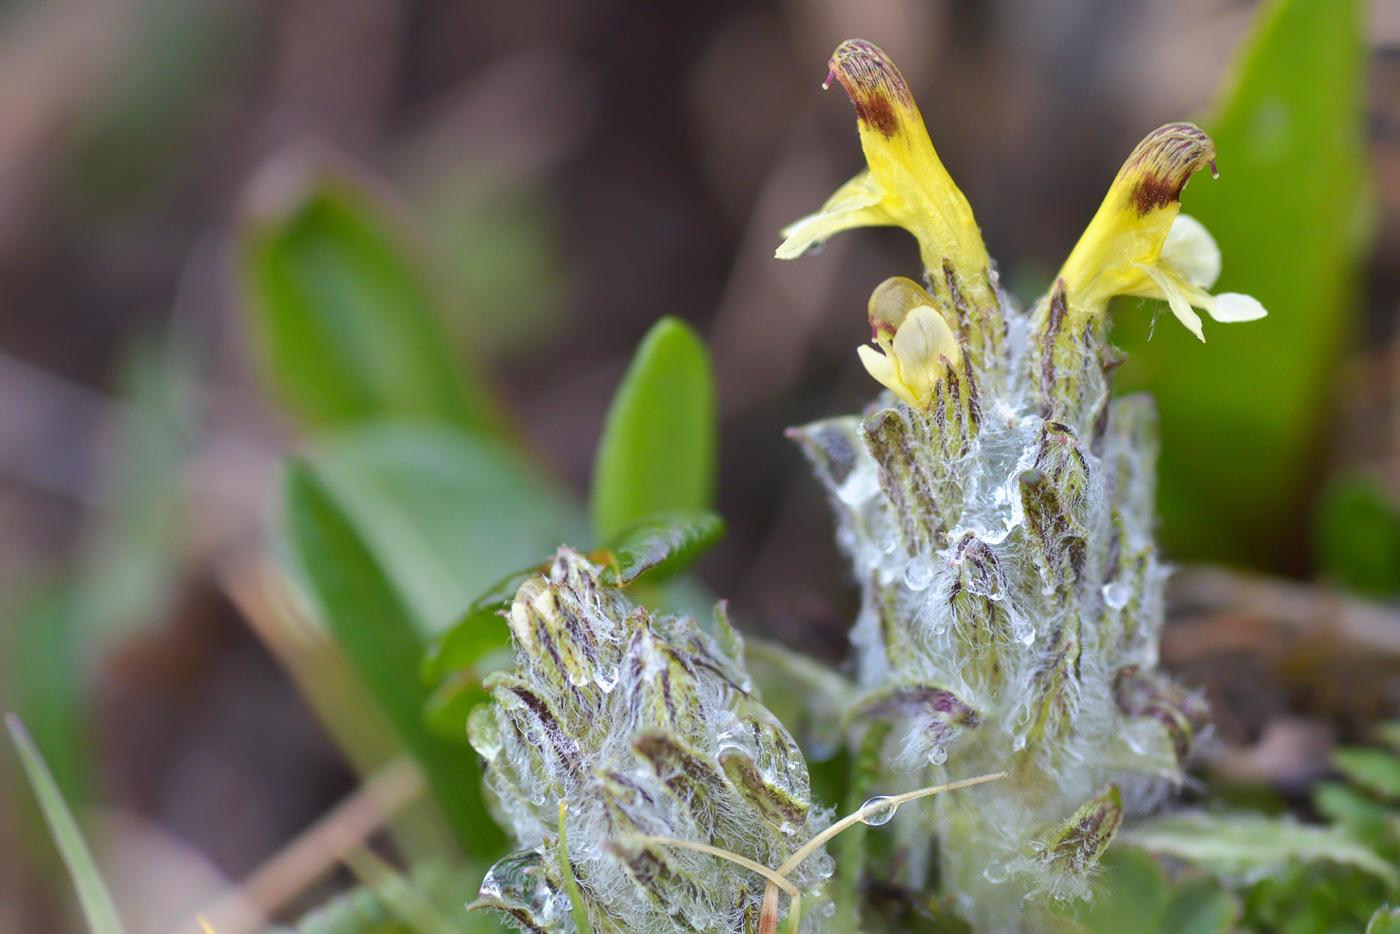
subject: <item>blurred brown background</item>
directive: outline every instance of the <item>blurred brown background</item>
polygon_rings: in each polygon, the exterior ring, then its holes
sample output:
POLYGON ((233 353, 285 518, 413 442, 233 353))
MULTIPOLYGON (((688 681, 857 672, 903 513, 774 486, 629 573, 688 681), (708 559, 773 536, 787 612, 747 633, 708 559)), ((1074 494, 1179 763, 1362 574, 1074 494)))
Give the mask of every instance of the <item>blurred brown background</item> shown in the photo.
MULTIPOLYGON (((295 436, 258 388, 229 279, 226 247, 234 221, 278 187, 288 151, 328 152, 381 181, 440 257, 461 299, 459 332, 491 362, 530 441, 572 489, 584 492, 607 403, 639 338, 661 314, 681 316, 709 338, 722 396, 721 508, 731 532, 700 572, 744 624, 838 662, 855 598, 830 537, 829 512, 783 428, 864 404, 873 388, 855 362, 871 285, 918 267, 912 239, 881 229, 838 238, 821 256, 782 265, 771 259, 781 225, 810 211, 862 165, 850 106, 838 88, 821 93, 827 55, 840 39, 858 35, 879 42, 905 70, 943 160, 972 203, 1005 281, 1022 302, 1037 294, 1074 242, 1127 151, 1150 128, 1204 109, 1256 7, 1236 0, 713 0, 701 4, 629 0, 6 0, 0 4, 0 592, 12 603, 94 547, 93 517, 110 507, 117 377, 133 338, 177 332, 191 349, 202 402, 181 461, 180 572, 158 612, 148 612, 94 664, 99 730, 94 786, 111 810, 107 840, 117 887, 139 892, 158 873, 188 872, 191 888, 246 875, 353 786, 349 771, 218 585, 219 559, 276 515, 277 459, 295 436)), ((1368 361, 1387 355, 1400 296, 1400 2, 1383 0, 1372 7, 1369 128, 1380 226, 1367 278, 1367 323, 1353 378, 1372 389, 1337 425, 1344 458, 1368 456, 1367 407, 1388 406, 1391 390, 1368 361)), ((26 930, 44 915, 15 848, 0 843, 0 932, 26 930)), ((0 842, 18 832, 16 815, 1 815, 0 842)))

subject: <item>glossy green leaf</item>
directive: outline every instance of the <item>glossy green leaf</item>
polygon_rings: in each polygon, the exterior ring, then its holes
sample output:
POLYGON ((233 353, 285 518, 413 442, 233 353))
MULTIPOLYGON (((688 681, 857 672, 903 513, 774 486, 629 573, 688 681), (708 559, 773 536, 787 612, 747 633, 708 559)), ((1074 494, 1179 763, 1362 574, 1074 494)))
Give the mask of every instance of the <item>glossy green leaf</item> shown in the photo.
POLYGON ((718 443, 716 394, 707 351, 701 338, 687 325, 675 318, 662 318, 644 338, 612 402, 597 453, 592 492, 592 519, 598 538, 607 540, 633 524, 663 513, 711 509, 713 503, 718 443))
POLYGON ((508 445, 445 426, 378 422, 327 437, 309 454, 318 474, 355 523, 373 553, 402 593, 425 635, 435 635, 460 619, 467 607, 500 578, 523 567, 536 565, 564 543, 582 541, 587 529, 578 507, 545 472, 508 445))
POLYGON ((1207 814, 1200 812, 1187 812, 1156 819, 1122 831, 1123 840, 1157 855, 1175 858, 1227 878, 1248 883, 1276 872, 1291 861, 1326 861, 1354 867, 1393 884, 1400 882, 1400 873, 1341 828, 1304 825, 1285 818, 1273 818, 1251 813, 1207 814))
POLYGON ((324 484, 306 466, 293 465, 288 476, 287 499, 291 543, 333 635, 351 665, 407 749, 422 768, 432 795, 466 852, 491 854, 503 837, 488 815, 481 797, 478 763, 469 749, 448 743, 430 731, 423 717, 428 695, 417 674, 424 645, 405 603, 344 510, 324 484))
POLYGON ((18 717, 11 714, 6 716, 6 724, 27 776, 55 842, 72 878, 89 930, 94 934, 123 934, 125 930, 105 883, 100 874, 89 849, 46 763, 18 717))
POLYGON ((460 620, 443 632, 431 645, 424 657, 421 667, 421 677, 426 684, 434 685, 461 669, 473 666, 482 656, 496 648, 509 644, 509 631, 501 613, 509 607, 519 587, 531 578, 545 571, 548 565, 543 564, 510 574, 491 587, 467 609, 460 620))
POLYGON ((596 556, 606 564, 601 580, 611 586, 626 586, 644 575, 650 583, 660 582, 684 570, 718 542, 725 529, 724 521, 715 514, 707 512, 672 512, 652 517, 623 529, 596 556))
POLYGON ((1355 593, 1378 598, 1388 597, 1400 591, 1400 512, 1380 485, 1367 477, 1356 475, 1338 478, 1328 485, 1318 505, 1315 538, 1315 547, 1318 570, 1331 581, 1355 593))
POLYGON ((480 430, 497 426, 496 408, 479 377, 467 375, 465 362, 454 358, 444 319, 443 288, 434 279, 428 263, 387 208, 345 175, 323 171, 313 174, 296 190, 277 193, 277 205, 256 205, 260 212, 244 226, 238 247, 246 310, 258 336, 264 372, 278 394, 302 417, 315 426, 343 425, 379 416, 416 417, 446 421, 480 430))
POLYGON ((1386 750, 1358 747, 1344 747, 1334 750, 1332 757, 1332 766, 1360 788, 1389 801, 1400 802, 1400 757, 1386 750))
POLYGON ((1164 542, 1175 556, 1275 567, 1297 564, 1306 558, 1306 541, 1297 534, 1296 516, 1306 509, 1338 360, 1357 323, 1359 270, 1367 237, 1366 192, 1364 5, 1358 0, 1269 0, 1262 8, 1216 111, 1201 122, 1217 142, 1220 179, 1198 174, 1183 195, 1183 211, 1200 219, 1216 238, 1223 256, 1223 275, 1214 290, 1255 295, 1270 312, 1262 321, 1226 325, 1207 321, 1204 347, 1163 312, 1149 343, 1151 313, 1162 307, 1123 301, 1117 310, 1114 340, 1130 352, 1118 383, 1125 390, 1150 389, 1157 398, 1162 434, 1159 501, 1164 542))

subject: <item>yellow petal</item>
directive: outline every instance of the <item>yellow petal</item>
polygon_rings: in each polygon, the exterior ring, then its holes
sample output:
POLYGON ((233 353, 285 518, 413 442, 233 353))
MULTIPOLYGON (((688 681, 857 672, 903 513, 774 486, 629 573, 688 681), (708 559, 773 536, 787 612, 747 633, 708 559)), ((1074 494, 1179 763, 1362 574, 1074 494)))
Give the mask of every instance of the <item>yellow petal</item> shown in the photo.
POLYGON ((1190 215, 1179 213, 1173 223, 1161 251, 1160 260, 1173 269, 1186 281, 1195 286, 1208 289, 1216 283, 1221 270, 1221 254, 1218 246, 1209 232, 1202 223, 1190 215))
POLYGON ((778 258, 791 259, 837 232, 855 227, 897 225, 910 230, 918 239, 925 268, 940 273, 946 264, 980 291, 990 265, 972 211, 937 156, 907 84, 895 64, 875 44, 859 39, 843 42, 829 59, 830 77, 840 81, 855 105, 862 145, 869 169, 838 190, 821 210, 788 226, 783 233, 786 239, 776 252, 778 258))
MULTIPOLYGON (((868 304, 868 318, 875 339, 892 338, 912 309, 921 306, 937 307, 935 300, 919 283, 905 277, 891 277, 883 282, 873 291, 868 304)), ((944 312, 944 319, 952 330, 957 328, 957 320, 950 320, 944 312)))
POLYGON ((880 383, 888 388, 909 405, 917 405, 917 400, 906 386, 898 380, 893 362, 884 354, 866 345, 859 345, 857 349, 858 356, 870 375, 880 383))
POLYGON ((888 226, 895 223, 877 208, 883 196, 874 186, 869 172, 865 170, 832 195, 819 211, 798 220, 783 229, 782 235, 786 238, 774 253, 777 259, 793 259, 815 246, 823 243, 833 235, 844 230, 868 226, 888 226))
POLYGON ((1178 123, 1159 128, 1139 143, 1120 170, 1105 199, 1060 272, 1067 286, 1071 315, 1101 315, 1110 297, 1122 294, 1139 294, 1147 285, 1143 271, 1157 264, 1178 213, 1180 193, 1196 170, 1213 164, 1216 148, 1208 135, 1194 124, 1178 123))
MULTIPOLYGON (((1191 296, 1188 284, 1176 278, 1174 273, 1159 265, 1139 264, 1141 269, 1153 280, 1157 288, 1143 288, 1134 293, 1146 297, 1162 298, 1167 301, 1175 317, 1194 335, 1201 341, 1205 342, 1201 318, 1193 311, 1191 298, 1195 297, 1198 305, 1201 301, 1200 296, 1191 296)), ((1202 292, 1207 301, 1211 297, 1202 292)))
POLYGON ((846 40, 835 51, 829 63, 831 74, 847 91, 856 107, 861 141, 873 182, 883 195, 882 210, 893 222, 909 229, 919 241, 926 269, 939 270, 946 258, 964 276, 980 274, 988 265, 987 255, 969 203, 951 179, 937 155, 908 86, 898 68, 879 47, 863 39, 846 40))
POLYGON ((922 406, 927 402, 937 381, 946 374, 947 366, 960 358, 956 338, 942 315, 933 306, 921 305, 911 310, 895 334, 891 345, 897 372, 901 381, 922 406))

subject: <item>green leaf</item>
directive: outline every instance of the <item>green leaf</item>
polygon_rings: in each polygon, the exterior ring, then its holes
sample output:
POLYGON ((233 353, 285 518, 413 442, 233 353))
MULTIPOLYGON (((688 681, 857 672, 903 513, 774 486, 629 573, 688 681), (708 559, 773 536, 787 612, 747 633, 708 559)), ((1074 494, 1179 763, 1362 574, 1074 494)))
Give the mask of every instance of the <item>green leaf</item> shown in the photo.
POLYGON ((1370 478, 1360 475, 1337 478, 1325 490, 1317 510, 1315 546, 1319 571, 1340 585, 1358 594, 1381 598, 1400 592, 1400 514, 1382 487, 1370 478))
POLYGON ((658 583, 684 570, 714 545, 724 533, 725 525, 720 516, 707 512, 675 512, 655 516, 623 529, 598 555, 608 564, 600 580, 612 586, 626 586, 646 574, 648 582, 658 583))
POLYGON ((385 415, 443 420, 478 430, 498 428, 497 407, 478 376, 464 377, 464 362, 453 358, 444 320, 443 288, 434 279, 428 263, 388 208, 346 175, 322 169, 310 173, 298 189, 277 193, 280 203, 265 206, 240 232, 239 263, 247 312, 260 339, 263 369, 276 391, 300 416, 315 426, 343 425, 385 415))
POLYGON ((701 338, 685 323, 670 317, 661 319, 644 338, 612 402, 597 453, 592 492, 592 520, 598 537, 607 540, 631 525, 661 513, 711 509, 713 502, 718 443, 716 395, 707 351, 701 338))
POLYGON ((1355 867, 1394 884, 1400 883, 1400 873, 1341 828, 1303 825, 1290 820, 1248 813, 1216 814, 1185 812, 1143 823, 1122 832, 1123 840, 1160 856, 1169 856, 1199 867, 1220 876, 1248 883, 1276 872, 1291 861, 1327 861, 1355 867))
POLYGON ((1159 502, 1164 543, 1179 557, 1275 567, 1307 557, 1296 527, 1316 475, 1337 363, 1357 324, 1359 272, 1368 235, 1365 208, 1366 177, 1364 4, 1357 0, 1270 0, 1262 8, 1215 113, 1202 122, 1217 142, 1220 179, 1200 174, 1183 197, 1183 211, 1200 219, 1216 238, 1223 256, 1223 275, 1213 291, 1240 291, 1256 296, 1270 312, 1264 321, 1207 325, 1204 347, 1164 313, 1148 343, 1150 314, 1126 302, 1118 309, 1115 338, 1131 355, 1116 384, 1126 390, 1150 389, 1157 398, 1162 438, 1159 502))
POLYGON ((1202 878, 1186 879, 1175 887, 1163 913, 1160 929, 1163 934, 1224 934, 1233 930, 1240 913, 1240 907, 1235 896, 1212 880, 1202 878))
POLYGON ((114 463, 107 480, 109 506, 100 516, 82 556, 77 577, 79 626, 83 628, 89 664, 113 643, 164 621, 180 585, 189 527, 184 506, 185 464, 195 445, 202 399, 195 363, 179 341, 140 340, 125 348, 119 381, 122 403, 117 428, 114 463))
POLYGON ((1099 893, 1090 903, 1079 902, 1066 906, 1078 930, 1091 934, 1220 934, 1232 930, 1240 911, 1238 899, 1214 880, 1190 875, 1178 884, 1172 884, 1154 858, 1142 850, 1131 847, 1113 847, 1102 859, 1103 874, 1099 893))
POLYGON ((18 717, 10 713, 6 718, 6 724, 52 835, 71 876, 91 934, 124 934, 124 928, 108 890, 95 864, 90 851, 43 758, 18 717))
POLYGON ((1361 788, 1389 801, 1400 801, 1400 759, 1394 754, 1383 750, 1361 747, 1345 747, 1334 750, 1331 758, 1333 767, 1361 788))
POLYGON ((1366 934, 1400 934, 1400 909, 1391 909, 1387 905, 1376 911, 1366 928, 1366 934))
POLYGON ((1400 854, 1400 839, 1397 835, 1397 818, 1400 814, 1350 786, 1337 782, 1322 782, 1317 785, 1313 793, 1314 802, 1319 814, 1331 822, 1343 827, 1361 842, 1392 861, 1400 854))
POLYGON ((503 929, 495 920, 480 913, 467 913, 465 903, 475 895, 481 870, 473 866, 447 866, 436 860, 421 861, 413 865, 406 875, 384 873, 378 861, 367 866, 363 858, 352 857, 357 875, 368 876, 370 881, 328 900, 299 919, 293 928, 299 934, 417 934, 439 923, 436 918, 417 920, 428 911, 442 915, 457 934, 499 934, 503 929), (412 906, 403 904, 405 895, 414 902, 412 906))
POLYGON ((580 511, 554 480, 508 445, 445 426, 380 422, 329 436, 309 454, 319 476, 353 520, 374 555, 406 599, 423 632, 431 636, 452 625, 487 588, 507 574, 538 563, 565 542, 580 541, 587 533, 580 511))
POLYGON ((434 685, 458 671, 475 665, 481 657, 496 648, 509 645, 509 629, 500 614, 509 607, 521 585, 547 569, 547 563, 508 575, 492 587, 468 608, 460 620, 444 632, 433 642, 425 655, 420 670, 424 684, 434 685))
POLYGON ((430 731, 423 716, 428 693, 417 676, 424 645, 403 600, 333 495, 307 467, 293 464, 288 475, 287 504, 292 545, 335 638, 353 668, 405 746, 421 766, 431 793, 466 852, 491 854, 503 838, 488 815, 481 797, 477 759, 468 749, 447 743, 430 731))

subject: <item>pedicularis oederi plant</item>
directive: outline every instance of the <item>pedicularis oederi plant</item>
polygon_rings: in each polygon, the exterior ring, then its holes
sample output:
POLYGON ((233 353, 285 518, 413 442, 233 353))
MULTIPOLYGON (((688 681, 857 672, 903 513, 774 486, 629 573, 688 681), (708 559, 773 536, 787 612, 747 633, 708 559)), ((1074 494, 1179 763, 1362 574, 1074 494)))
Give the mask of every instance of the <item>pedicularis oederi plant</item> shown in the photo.
POLYGON ((858 689, 846 715, 850 744, 878 750, 875 782, 890 798, 833 825, 831 811, 812 800, 805 758, 786 728, 762 705, 745 670, 741 641, 720 612, 713 626, 649 614, 599 583, 603 569, 569 549, 520 589, 509 612, 518 665, 493 683, 493 704, 472 714, 471 740, 488 762, 488 783, 523 849, 491 870, 480 899, 535 931, 770 932, 781 922, 812 932, 832 925, 832 861, 821 844, 854 820, 885 824, 897 803, 967 779, 892 824, 864 872, 879 885, 940 897, 979 932, 1032 930, 1056 903, 1089 896, 1093 870, 1123 820, 1157 805, 1175 785, 1207 719, 1203 704, 1156 669, 1165 573, 1153 546, 1155 415, 1148 397, 1111 397, 1111 373, 1122 357, 1107 341, 1109 300, 1120 295, 1165 299, 1180 322, 1204 341, 1198 307, 1222 323, 1262 318, 1265 310, 1248 295, 1208 293, 1220 270, 1220 253, 1202 225, 1179 212, 1179 196, 1195 172, 1214 165, 1214 144, 1196 125, 1174 123, 1154 131, 1134 149, 1046 296, 1022 312, 1002 292, 969 204, 944 170, 900 72, 875 45, 854 39, 837 48, 829 67, 855 104, 868 169, 837 191, 818 212, 793 224, 776 255, 789 260, 849 227, 895 224, 916 235, 924 266, 922 282, 897 277, 875 287, 868 310, 874 345, 857 348, 867 371, 887 389, 864 415, 835 418, 793 430, 832 496, 839 537, 864 596, 853 631, 858 689))

